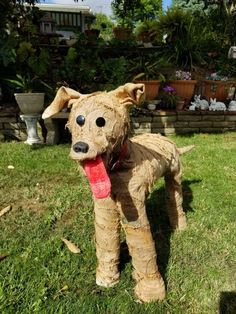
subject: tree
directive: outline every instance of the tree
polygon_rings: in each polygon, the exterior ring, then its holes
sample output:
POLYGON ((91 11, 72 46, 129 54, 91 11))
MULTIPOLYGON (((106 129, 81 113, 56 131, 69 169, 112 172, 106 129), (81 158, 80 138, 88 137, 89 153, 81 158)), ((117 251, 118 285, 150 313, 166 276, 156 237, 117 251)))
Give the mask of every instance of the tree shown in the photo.
POLYGON ((93 23, 93 27, 99 30, 100 32, 101 37, 105 40, 109 40, 112 36, 113 32, 112 33, 113 24, 112 20, 107 16, 105 14, 99 13, 97 14, 96 15, 96 20, 94 24, 93 23))
POLYGON ((209 31, 216 34, 215 38, 218 38, 219 42, 219 35, 225 43, 229 45, 235 43, 236 41, 235 29, 236 25, 236 0, 199 0, 201 1, 193 0, 173 0, 174 6, 179 7, 183 9, 191 12, 194 16, 199 18, 199 23, 203 23, 204 18, 204 24, 208 25, 209 31))
POLYGON ((113 12, 117 22, 121 24, 125 24, 126 23, 132 26, 133 26, 139 21, 143 21, 146 19, 156 19, 159 15, 162 10, 162 0, 113 0, 111 4, 112 4, 112 6, 113 12))

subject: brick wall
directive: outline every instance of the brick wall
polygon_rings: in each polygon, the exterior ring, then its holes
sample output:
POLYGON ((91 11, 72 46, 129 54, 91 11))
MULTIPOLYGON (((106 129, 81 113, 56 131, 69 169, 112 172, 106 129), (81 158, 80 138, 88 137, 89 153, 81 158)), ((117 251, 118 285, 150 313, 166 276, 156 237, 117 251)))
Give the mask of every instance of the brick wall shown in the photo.
POLYGON ((132 133, 136 134, 140 134, 145 132, 160 133, 168 135, 169 134, 178 134, 195 133, 206 132, 204 133, 222 132, 236 130, 236 112, 223 112, 201 111, 154 111, 146 114, 149 114, 147 115, 132 116, 131 123, 132 133))
MULTIPOLYGON (((200 111, 147 111, 136 116, 131 116, 131 128, 133 134, 139 134, 147 132, 160 133, 167 135, 174 134, 198 133, 203 132, 207 133, 222 132, 236 130, 236 112, 222 112, 200 111)), ((8 111, 0 112, 0 139, 12 139, 25 140, 27 136, 25 123, 21 121, 18 113, 16 112, 8 111)), ((54 120, 54 122, 61 120, 65 123, 68 116, 68 113, 65 117, 65 113, 59 113, 54 120)))
POLYGON ((27 137, 26 132, 26 128, 25 123, 21 121, 18 112, 15 110, 3 110, 5 111, 0 111, 0 140, 6 140, 10 139, 21 140, 25 140, 27 137))

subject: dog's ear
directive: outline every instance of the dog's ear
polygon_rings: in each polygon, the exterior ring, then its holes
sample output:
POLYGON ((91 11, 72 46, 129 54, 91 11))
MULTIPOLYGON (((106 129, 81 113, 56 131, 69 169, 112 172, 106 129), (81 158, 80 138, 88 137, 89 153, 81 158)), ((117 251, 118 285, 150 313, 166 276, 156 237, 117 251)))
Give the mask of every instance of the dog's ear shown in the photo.
POLYGON ((42 115, 43 120, 44 119, 48 118, 62 110, 62 109, 67 107, 75 100, 79 99, 83 95, 73 89, 62 86, 63 87, 60 87, 53 101, 45 110, 42 115))
POLYGON ((145 86, 144 84, 140 84, 128 83, 124 85, 119 87, 116 89, 108 93, 114 94, 113 95, 118 98, 119 102, 124 105, 140 104, 141 103, 145 100, 145 86))

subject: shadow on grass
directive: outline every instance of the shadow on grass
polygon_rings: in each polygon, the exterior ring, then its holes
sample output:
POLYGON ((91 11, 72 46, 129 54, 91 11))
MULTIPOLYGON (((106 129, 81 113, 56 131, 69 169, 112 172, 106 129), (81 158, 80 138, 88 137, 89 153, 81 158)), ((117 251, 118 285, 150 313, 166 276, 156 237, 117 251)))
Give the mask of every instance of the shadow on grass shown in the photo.
MULTIPOLYGON (((157 255, 157 264, 165 282, 166 282, 166 271, 168 264, 170 252, 170 240, 171 234, 175 231, 171 229, 166 209, 165 200, 165 188, 164 186, 154 191, 153 192, 148 199, 146 205, 147 209, 147 213, 151 226, 152 232, 156 247, 157 255)), ((194 211, 191 205, 193 199, 193 195, 191 187, 192 184, 196 184, 200 182, 200 180, 186 180, 182 182, 183 194, 183 206, 185 213, 194 211)), ((130 258, 127 245, 125 242, 122 242, 121 247, 120 266, 120 270, 124 269, 126 263, 130 262, 130 258)))
POLYGON ((236 292, 221 292, 219 304, 219 314, 235 314, 236 312, 236 292))

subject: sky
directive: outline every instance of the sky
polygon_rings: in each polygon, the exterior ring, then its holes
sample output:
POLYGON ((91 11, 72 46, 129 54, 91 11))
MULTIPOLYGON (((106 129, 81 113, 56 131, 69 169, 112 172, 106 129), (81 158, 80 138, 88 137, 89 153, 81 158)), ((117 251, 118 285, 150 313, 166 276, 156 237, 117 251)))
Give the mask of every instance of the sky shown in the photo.
MULTIPOLYGON (((107 15, 111 15, 112 13, 110 5, 111 0, 85 0, 82 2, 83 1, 78 1, 78 4, 90 6, 93 12, 98 13, 103 13, 107 15)), ((60 4, 77 4, 73 1, 75 0, 44 0, 46 1, 41 1, 41 3, 48 3, 53 4, 51 3, 60 4)), ((162 0, 163 2, 163 7, 165 11, 167 7, 171 5, 172 0, 162 0)))

